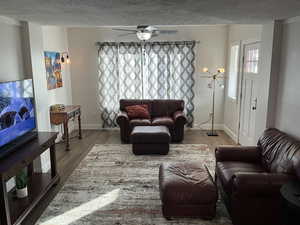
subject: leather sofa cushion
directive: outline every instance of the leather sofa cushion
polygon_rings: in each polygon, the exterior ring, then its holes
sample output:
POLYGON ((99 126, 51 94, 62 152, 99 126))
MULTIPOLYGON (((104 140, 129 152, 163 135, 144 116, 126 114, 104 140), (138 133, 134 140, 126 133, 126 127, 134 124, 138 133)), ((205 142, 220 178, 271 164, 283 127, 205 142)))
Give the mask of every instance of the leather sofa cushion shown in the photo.
POLYGON ((263 166, 268 172, 275 173, 283 173, 291 175, 298 175, 300 178, 300 142, 296 140, 284 133, 276 129, 272 128, 266 130, 260 138, 258 144, 261 149, 262 158, 261 158, 263 166))
POLYGON ((151 117, 148 110, 148 105, 144 104, 145 105, 134 105, 125 107, 125 109, 127 113, 129 118, 132 119, 138 118, 145 119, 150 119, 151 117))
POLYGON ((198 162, 176 162, 171 163, 164 163, 160 166, 159 177, 159 182, 161 199, 163 204, 170 205, 176 204, 183 205, 209 204, 217 202, 217 190, 211 178, 206 169, 198 162))
POLYGON ((130 137, 131 139, 131 143, 143 143, 141 144, 149 143, 147 144, 156 143, 154 144, 161 143, 169 143, 171 139, 171 137, 168 128, 164 126, 136 126, 131 133, 130 137))
POLYGON ((153 118, 152 123, 153 126, 165 126, 170 127, 174 126, 174 120, 170 117, 155 117, 157 118, 153 118))
POLYGON ((129 121, 129 123, 132 128, 136 126, 149 126, 151 125, 151 121, 148 119, 133 119, 129 121))
POLYGON ((227 192, 231 193, 232 187, 233 176, 238 172, 250 172, 261 173, 266 172, 263 167, 259 164, 249 163, 245 162, 229 161, 226 161, 222 162, 217 162, 216 167, 216 172, 221 182, 223 187, 226 191, 227 192))
POLYGON ((182 100, 153 100, 152 105, 152 114, 151 112, 152 117, 162 117, 167 116, 172 117, 175 112, 178 111, 183 111, 184 109, 184 101, 182 100))

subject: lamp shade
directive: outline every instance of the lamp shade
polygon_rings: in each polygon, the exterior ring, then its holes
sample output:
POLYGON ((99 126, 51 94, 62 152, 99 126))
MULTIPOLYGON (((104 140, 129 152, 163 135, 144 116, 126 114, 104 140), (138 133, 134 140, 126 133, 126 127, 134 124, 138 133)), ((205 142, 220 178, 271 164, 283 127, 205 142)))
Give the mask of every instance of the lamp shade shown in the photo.
POLYGON ((207 67, 204 67, 202 71, 206 73, 207 72, 209 71, 207 67))
POLYGON ((220 73, 224 73, 225 71, 225 69, 223 68, 218 68, 218 72, 220 73))

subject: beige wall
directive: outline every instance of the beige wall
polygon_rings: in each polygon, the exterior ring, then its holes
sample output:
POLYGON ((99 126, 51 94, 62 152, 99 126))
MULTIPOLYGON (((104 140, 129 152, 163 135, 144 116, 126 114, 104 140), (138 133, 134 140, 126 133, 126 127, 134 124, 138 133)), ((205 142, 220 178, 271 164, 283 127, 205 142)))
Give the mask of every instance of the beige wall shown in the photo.
POLYGON ((266 128, 274 126, 275 106, 277 95, 277 82, 279 73, 280 65, 281 36, 281 21, 275 21, 264 25, 263 26, 261 38, 261 53, 259 65, 259 75, 256 81, 258 83, 257 88, 257 106, 255 118, 255 140, 257 141, 266 128))
POLYGON ((1 66, 0 73, 0 82, 18 80, 25 78, 24 69, 23 53, 22 46, 22 34, 21 25, 19 22, 12 19, 0 16, 0 32, 1 30, 0 39, 0 68, 1 66))
POLYGON ((275 126, 281 130, 286 132, 300 139, 300 122, 299 118, 300 112, 300 87, 299 89, 300 81, 299 69, 300 55, 300 46, 299 42, 300 32, 300 21, 297 17, 294 22, 290 22, 283 25, 281 57, 280 71, 279 76, 279 80, 277 90, 276 117, 275 115, 275 126))
MULTIPOLYGON (((49 109, 50 105, 57 103, 70 104, 72 103, 71 92, 70 74, 69 67, 64 65, 62 66, 63 86, 64 87, 52 90, 47 90, 46 72, 45 68, 44 55, 44 50, 62 52, 68 50, 66 32, 64 28, 54 27, 42 27, 41 25, 33 23, 23 23, 24 37, 24 43, 27 43, 27 51, 30 58, 28 66, 32 72, 31 76, 33 79, 35 91, 36 110, 38 130, 41 131, 62 131, 56 127, 51 126, 50 122, 49 109)), ((40 167, 41 171, 45 172, 50 169, 50 161, 49 152, 47 151, 41 156, 41 160, 35 161, 35 166, 40 167)))
MULTIPOLYGON (((61 53, 68 52, 68 42, 66 28, 54 26, 42 26, 43 40, 43 51, 52 51, 61 53)), ((70 65, 65 63, 61 67, 62 71, 63 87, 47 91, 48 97, 48 107, 54 104, 63 104, 68 105, 72 104, 72 95, 71 82, 70 69, 70 65)), ((63 130, 61 126, 56 126, 51 124, 51 130, 59 132, 59 138, 61 138, 63 130)), ((71 132, 73 128, 71 121, 69 127, 71 132)))
MULTIPOLYGON (((100 114, 97 105, 97 78, 98 74, 97 67, 97 48, 94 42, 103 41, 137 41, 136 36, 122 37, 117 37, 119 33, 108 28, 69 28, 68 33, 69 47, 72 60, 71 68, 72 92, 73 103, 82 105, 83 111, 83 124, 85 128, 101 128, 101 123, 100 114)), ((208 119, 211 107, 211 90, 207 88, 208 83, 208 79, 199 77, 205 75, 201 71, 204 66, 208 67, 211 70, 216 70, 216 68, 225 66, 226 51, 227 43, 227 26, 219 25, 212 25, 210 26, 184 26, 168 27, 172 29, 178 29, 179 32, 175 35, 165 35, 153 40, 195 40, 201 42, 196 46, 195 77, 196 83, 194 88, 195 94, 195 125, 200 124, 208 119)), ((216 111, 216 123, 223 127, 223 107, 224 89, 217 88, 216 111)), ((210 125, 205 123, 204 128, 210 125)))
MULTIPOLYGON (((229 61, 230 53, 230 48, 232 43, 242 43, 246 41, 255 41, 260 40, 261 36, 262 26, 260 25, 230 25, 228 29, 228 41, 227 46, 228 50, 228 54, 227 56, 229 61)), ((238 131, 239 103, 239 97, 235 100, 228 97, 227 94, 227 87, 225 91, 224 104, 224 130, 235 140, 237 140, 238 131)), ((227 62, 227 68, 229 68, 229 62, 227 62)))

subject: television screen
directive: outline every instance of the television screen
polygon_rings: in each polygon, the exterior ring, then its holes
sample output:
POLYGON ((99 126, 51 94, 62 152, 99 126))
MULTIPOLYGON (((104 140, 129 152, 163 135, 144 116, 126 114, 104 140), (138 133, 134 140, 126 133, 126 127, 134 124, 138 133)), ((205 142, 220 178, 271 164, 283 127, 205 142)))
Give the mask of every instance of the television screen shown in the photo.
POLYGON ((0 147, 5 145, 19 137, 36 128, 35 115, 32 79, 17 81, 2 83, 0 83, 0 147))

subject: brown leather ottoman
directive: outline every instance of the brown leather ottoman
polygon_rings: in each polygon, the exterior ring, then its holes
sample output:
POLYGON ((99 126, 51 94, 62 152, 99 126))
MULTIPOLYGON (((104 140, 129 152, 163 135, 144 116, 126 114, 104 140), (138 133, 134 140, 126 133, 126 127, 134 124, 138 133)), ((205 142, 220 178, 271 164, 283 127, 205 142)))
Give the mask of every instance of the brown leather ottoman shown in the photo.
POLYGON ((135 126, 130 136, 132 147, 133 153, 137 155, 150 154, 164 154, 164 155, 168 154, 169 150, 169 145, 171 138, 168 127, 163 126, 135 126))
POLYGON ((205 219, 211 219, 215 216, 216 208, 216 204, 218 197, 217 189, 210 175, 205 167, 196 162, 181 162, 177 163, 164 163, 160 166, 159 173, 159 183, 160 195, 162 203, 162 212, 164 217, 168 219, 172 217, 199 217, 205 219))

